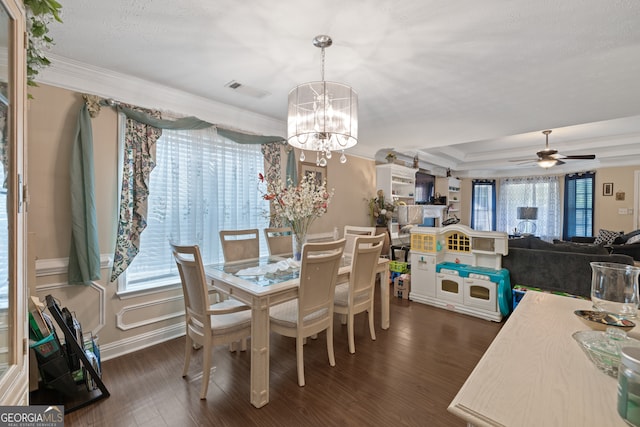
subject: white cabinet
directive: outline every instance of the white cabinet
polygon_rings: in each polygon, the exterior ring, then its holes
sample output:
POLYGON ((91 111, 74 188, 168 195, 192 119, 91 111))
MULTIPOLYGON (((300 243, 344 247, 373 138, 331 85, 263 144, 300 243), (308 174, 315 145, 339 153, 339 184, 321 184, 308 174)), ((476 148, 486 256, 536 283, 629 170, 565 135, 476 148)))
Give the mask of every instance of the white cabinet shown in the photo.
POLYGON ((448 210, 449 214, 449 218, 454 216, 460 217, 461 203, 461 183, 459 179, 455 178, 448 178, 448 194, 447 201, 449 208, 448 210))
POLYGON ((415 177, 418 170, 395 164, 383 164, 376 166, 376 188, 384 191, 385 198, 390 201, 399 202, 403 202, 409 205, 414 204, 415 192, 415 177))

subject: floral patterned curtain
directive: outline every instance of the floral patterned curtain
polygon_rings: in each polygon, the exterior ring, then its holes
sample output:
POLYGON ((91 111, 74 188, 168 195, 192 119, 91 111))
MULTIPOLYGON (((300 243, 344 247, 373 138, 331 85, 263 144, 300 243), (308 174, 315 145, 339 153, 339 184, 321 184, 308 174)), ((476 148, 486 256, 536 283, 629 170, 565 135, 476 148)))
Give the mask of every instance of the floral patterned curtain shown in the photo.
MULTIPOLYGON (((155 165, 156 140, 163 134, 161 129, 127 118, 124 139, 125 146, 122 172, 123 176, 120 199, 120 211, 111 281, 115 281, 120 274, 125 270, 139 252, 140 242, 140 235, 146 227, 147 203, 149 192, 149 176, 155 165)), ((156 118, 160 118, 160 111, 147 111, 147 113, 156 118)), ((138 111, 143 109, 127 106, 138 111)))
MULTIPOLYGON (((281 177, 281 151, 282 143, 270 143, 268 144, 263 144, 261 148, 264 157, 265 169, 265 177, 270 183, 281 177)), ((278 218, 272 214, 270 216, 270 227, 282 227, 284 226, 279 218, 278 218)))

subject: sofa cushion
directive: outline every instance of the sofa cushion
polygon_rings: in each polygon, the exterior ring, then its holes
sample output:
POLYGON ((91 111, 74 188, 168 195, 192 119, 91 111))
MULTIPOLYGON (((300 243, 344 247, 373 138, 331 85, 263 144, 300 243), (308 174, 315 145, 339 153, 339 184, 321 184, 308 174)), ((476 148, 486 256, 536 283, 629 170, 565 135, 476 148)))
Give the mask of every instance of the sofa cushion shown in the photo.
POLYGON ((510 271, 510 281, 512 285, 519 285, 532 286, 551 291, 563 292, 586 297, 590 296, 592 270, 589 262, 610 262, 633 265, 633 258, 627 255, 609 254, 611 255, 585 254, 570 252, 551 251, 510 247, 508 254, 502 258, 502 267, 510 271))
MULTIPOLYGON (((640 236, 640 229, 624 234, 622 234, 616 238, 613 244, 628 244, 630 239, 631 239, 637 236, 640 236)), ((632 243, 637 242, 639 238, 636 238, 632 243)))
POLYGON ((584 243, 564 242, 558 242, 553 245, 553 251, 571 252, 587 254, 598 254, 605 255, 610 252, 603 246, 591 244, 584 243))
POLYGON ((549 250, 553 251, 555 245, 552 243, 537 238, 530 241, 530 249, 549 250))
POLYGON ((631 237, 627 240, 626 240, 625 244, 627 244, 627 245, 636 243, 640 242, 640 234, 638 234, 631 237))
POLYGON ((508 240, 508 247, 512 247, 525 248, 529 249, 531 244, 531 241, 535 239, 536 240, 540 240, 536 238, 531 236, 527 236, 527 237, 516 238, 508 240))
POLYGON ((598 234, 595 239, 594 244, 597 245, 609 245, 613 243, 616 238, 622 234, 622 233, 615 231, 600 229, 598 234))

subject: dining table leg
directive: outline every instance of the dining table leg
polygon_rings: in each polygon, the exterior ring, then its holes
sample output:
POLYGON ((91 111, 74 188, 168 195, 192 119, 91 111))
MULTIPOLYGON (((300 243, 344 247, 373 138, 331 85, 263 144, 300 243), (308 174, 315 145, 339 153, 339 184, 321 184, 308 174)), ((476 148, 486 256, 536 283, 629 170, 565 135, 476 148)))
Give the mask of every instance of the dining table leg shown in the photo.
POLYGON ((266 405, 269 401, 269 313, 268 297, 254 297, 252 308, 251 339, 251 378, 250 382, 251 394, 250 398, 253 405, 258 408, 266 405))

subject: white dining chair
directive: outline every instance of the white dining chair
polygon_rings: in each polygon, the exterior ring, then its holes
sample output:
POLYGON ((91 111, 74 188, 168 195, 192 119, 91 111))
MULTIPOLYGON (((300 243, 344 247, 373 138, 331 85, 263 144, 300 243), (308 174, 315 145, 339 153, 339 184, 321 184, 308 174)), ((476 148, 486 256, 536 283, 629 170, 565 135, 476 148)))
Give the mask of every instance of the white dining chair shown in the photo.
POLYGON ((349 225, 344 225, 344 232, 343 236, 346 240, 345 245, 345 256, 351 258, 354 247, 354 239, 359 236, 372 236, 376 234, 376 228, 374 227, 353 226, 349 225))
POLYGON ((225 262, 231 262, 248 259, 254 259, 259 257, 260 250, 259 245, 259 233, 258 229, 244 229, 242 230, 223 230, 219 231, 220 238, 225 262))
POLYGON ((186 330, 185 359, 182 377, 187 377, 194 343, 203 347, 203 371, 200 398, 206 399, 212 363, 212 351, 214 346, 242 341, 241 350, 246 350, 246 338, 251 336, 251 314, 250 307, 232 299, 230 299, 209 306, 208 288, 202 260, 198 246, 183 246, 171 244, 173 255, 177 264, 181 280, 184 297, 186 330))
POLYGON ((270 255, 274 255, 290 257, 293 255, 292 242, 292 230, 288 227, 279 227, 275 228, 265 228, 264 233, 270 255))
POLYGON ((348 282, 340 284, 336 287, 334 299, 334 313, 346 316, 349 348, 350 353, 355 353, 354 324, 354 316, 367 310, 371 339, 376 340, 374 325, 374 289, 376 273, 376 266, 379 260, 385 237, 384 233, 376 236, 358 236, 354 240, 353 256, 351 262, 351 270, 348 282))
POLYGON ((312 336, 326 329, 327 350, 330 366, 335 366, 335 359, 333 345, 333 318, 334 296, 338 271, 343 253, 345 240, 341 239, 337 241, 324 243, 308 243, 303 246, 302 252, 298 298, 270 307, 270 325, 272 331, 285 336, 296 338, 296 353, 298 382, 299 386, 305 386, 304 371, 303 348, 305 338, 312 336))

